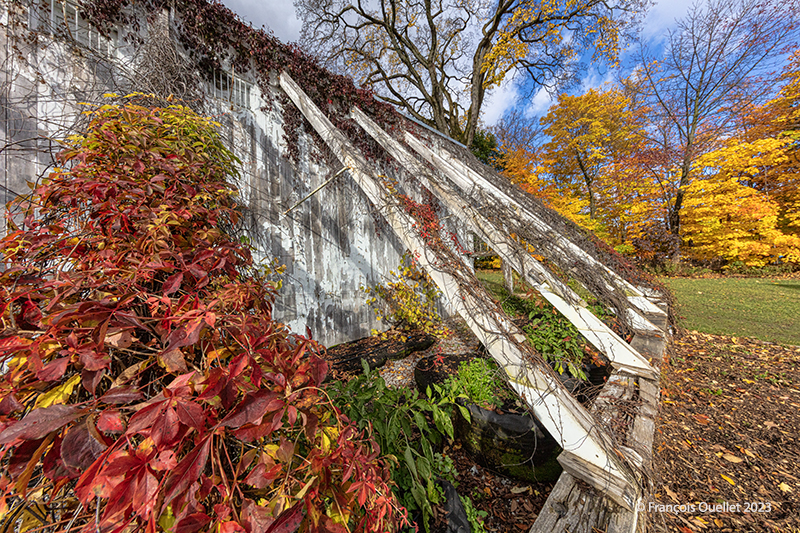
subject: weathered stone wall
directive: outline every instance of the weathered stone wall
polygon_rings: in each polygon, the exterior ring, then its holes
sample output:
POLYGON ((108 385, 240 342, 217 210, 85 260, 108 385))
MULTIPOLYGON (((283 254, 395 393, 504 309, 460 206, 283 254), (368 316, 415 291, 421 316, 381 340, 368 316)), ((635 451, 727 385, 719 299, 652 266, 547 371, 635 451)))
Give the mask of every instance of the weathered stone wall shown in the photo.
MULTIPOLYGON (((300 159, 295 165, 287 157, 277 83, 266 96, 252 83, 248 109, 212 97, 209 83, 198 78, 196 86, 207 89, 201 111, 217 116, 223 135, 242 162, 242 175, 237 179, 250 238, 258 259, 267 262, 274 258, 286 267, 283 289, 276 304, 276 317, 301 334, 309 328, 314 338, 328 346, 364 336, 373 328, 381 328, 359 287, 380 283, 399 262, 403 251, 389 231, 380 231, 382 222, 360 190, 345 172, 286 216, 282 213, 337 172, 339 164, 304 134, 300 134, 300 159)), ((59 142, 78 126, 80 102, 101 103, 103 93, 136 90, 136 47, 125 43, 129 28, 118 28, 117 44, 110 55, 77 43, 72 36, 49 28, 45 19, 21 5, 3 0, 0 17, 0 60, 3 64, 0 119, 0 182, 5 203, 30 191, 27 182, 34 182, 50 168, 59 142)), ((147 18, 141 17, 141 35, 146 39, 147 18)))

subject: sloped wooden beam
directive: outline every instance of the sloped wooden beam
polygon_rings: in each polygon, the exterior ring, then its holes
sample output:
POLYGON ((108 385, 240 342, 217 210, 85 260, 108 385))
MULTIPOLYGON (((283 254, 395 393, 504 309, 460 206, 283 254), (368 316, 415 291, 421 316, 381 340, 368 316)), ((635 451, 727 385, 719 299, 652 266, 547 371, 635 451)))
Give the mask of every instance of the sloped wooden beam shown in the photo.
POLYGON ((448 263, 448 257, 441 257, 427 246, 412 229, 414 222, 379 183, 374 172, 360 152, 323 114, 285 72, 280 77, 281 87, 343 164, 351 169, 351 176, 375 207, 379 209, 401 243, 411 251, 421 266, 441 290, 450 310, 459 314, 505 372, 511 385, 566 452, 580 458, 582 466, 576 462, 566 466, 574 475, 606 493, 623 507, 631 509, 638 500, 640 491, 634 470, 595 419, 568 393, 550 367, 536 352, 521 342, 523 334, 496 306, 471 272, 457 258, 448 263))
MULTIPOLYGON (((405 132, 404 140, 413 149, 442 172, 465 193, 470 195, 477 191, 485 192, 504 205, 508 206, 519 218, 525 220, 541 232, 558 236, 555 243, 565 257, 578 260, 590 266, 602 268, 626 291, 625 296, 635 307, 648 314, 663 314, 663 311, 654 304, 636 287, 562 235, 535 214, 526 209, 516 201, 467 165, 445 151, 430 147, 419 140, 409 132, 405 132)), ((635 328, 655 331, 659 330, 644 315, 638 312, 636 317, 631 317, 635 328)))
POLYGON ((656 372, 649 362, 585 307, 585 303, 572 289, 557 278, 543 265, 532 257, 522 244, 512 239, 485 217, 474 209, 453 190, 444 186, 400 143, 383 130, 361 111, 354 107, 350 116, 413 176, 418 179, 456 216, 494 250, 498 253, 503 261, 511 265, 549 302, 570 321, 591 344, 607 357, 615 368, 625 370, 635 375, 654 377, 656 372))

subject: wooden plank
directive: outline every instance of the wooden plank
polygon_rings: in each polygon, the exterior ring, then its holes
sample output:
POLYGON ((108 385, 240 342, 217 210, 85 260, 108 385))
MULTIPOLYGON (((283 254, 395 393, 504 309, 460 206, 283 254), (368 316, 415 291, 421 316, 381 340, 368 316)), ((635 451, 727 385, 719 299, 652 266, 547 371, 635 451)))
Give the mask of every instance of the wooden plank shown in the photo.
POLYGON ((640 290, 605 265, 599 262, 579 247, 557 232, 545 222, 522 206, 518 202, 496 187, 467 165, 443 152, 425 145, 410 133, 405 131, 405 142, 432 164, 445 172, 461 190, 468 194, 476 190, 488 192, 497 200, 511 207, 520 217, 524 218, 541 232, 557 236, 557 243, 566 257, 578 259, 588 265, 604 269, 618 283, 626 289, 626 294, 633 305, 647 313, 663 313, 660 309, 645 298, 640 290))
POLYGON ((407 150, 357 108, 352 108, 351 117, 404 167, 441 201, 444 205, 485 242, 500 255, 504 265, 511 265, 549 302, 576 327, 581 334, 596 348, 607 357, 613 366, 643 376, 655 376, 655 371, 646 359, 585 307, 585 302, 568 286, 549 272, 547 268, 532 257, 525 247, 504 233, 450 189, 445 187, 407 150))
POLYGON ((567 472, 564 472, 554 487, 530 532, 535 533, 596 533, 600 531, 607 533, 631 533, 636 530, 638 513, 628 512, 600 493, 586 486, 567 472))
MULTIPOLYGON (((411 230, 415 222, 396 205, 396 201, 378 184, 375 174, 361 154, 333 125, 284 71, 280 77, 281 87, 343 164, 350 169, 350 174, 375 207, 379 209, 401 243, 413 253, 418 262, 442 292, 451 311, 459 314, 505 372, 510 384, 527 404, 543 425, 565 450, 603 470, 621 486, 628 482, 632 487, 617 501, 621 506, 631 508, 637 498, 629 498, 627 494, 638 492, 633 471, 589 412, 568 393, 546 362, 532 349, 518 340, 523 334, 497 307, 471 272, 466 269, 442 268, 444 257, 439 257, 411 230)), ((596 477, 586 470, 576 470, 573 474, 591 483, 596 482, 596 477)))
MULTIPOLYGON (((620 533, 633 533, 647 530, 647 513, 636 510, 632 511, 620 507, 610 498, 581 483, 566 471, 559 479, 529 533, 574 533, 579 532, 594 533, 598 531, 620 533)), ((626 440, 627 446, 620 446, 630 460, 645 470, 649 468, 652 461, 655 424, 660 398, 659 380, 627 376, 617 373, 610 377, 591 409, 594 415, 611 422, 623 414, 638 401, 639 405, 635 408, 626 440), (625 398, 629 398, 628 405, 621 403, 625 398)), ((661 354, 666 348, 666 339, 662 336, 656 337, 646 334, 646 340, 653 343, 653 349, 661 354)), ((641 493, 634 508, 638 509, 647 494, 641 493)), ((575 458, 565 457, 563 461, 568 464, 575 458)), ((639 335, 634 338, 635 344, 639 335)))

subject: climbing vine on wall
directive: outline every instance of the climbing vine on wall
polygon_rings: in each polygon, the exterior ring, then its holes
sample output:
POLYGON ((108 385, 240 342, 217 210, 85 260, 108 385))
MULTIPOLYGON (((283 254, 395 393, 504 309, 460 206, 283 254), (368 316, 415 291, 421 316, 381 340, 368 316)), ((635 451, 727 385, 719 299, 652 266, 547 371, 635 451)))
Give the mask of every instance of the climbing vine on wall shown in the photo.
MULTIPOLYGON (((252 72, 263 95, 269 97, 276 75, 285 70, 304 90, 317 106, 324 110, 337 128, 356 143, 367 158, 385 157, 381 148, 365 134, 349 116, 351 106, 357 106, 370 115, 378 123, 391 130, 397 124, 399 117, 391 106, 377 101, 370 90, 357 88, 349 78, 329 72, 319 65, 318 61, 292 44, 284 44, 264 29, 256 29, 246 24, 220 2, 209 2, 205 0, 182 0, 178 3, 165 0, 143 0, 135 4, 149 14, 173 7, 177 10, 175 29, 178 39, 202 72, 208 77, 226 61, 237 72, 252 72)), ((132 0, 87 0, 82 4, 88 20, 102 31, 107 32, 116 25, 126 24, 138 30, 138 24, 130 9, 133 5, 132 0)), ((307 132, 313 133, 313 129, 289 100, 283 96, 280 103, 283 110, 285 139, 290 159, 296 162, 299 154, 298 135, 305 123, 307 132)))

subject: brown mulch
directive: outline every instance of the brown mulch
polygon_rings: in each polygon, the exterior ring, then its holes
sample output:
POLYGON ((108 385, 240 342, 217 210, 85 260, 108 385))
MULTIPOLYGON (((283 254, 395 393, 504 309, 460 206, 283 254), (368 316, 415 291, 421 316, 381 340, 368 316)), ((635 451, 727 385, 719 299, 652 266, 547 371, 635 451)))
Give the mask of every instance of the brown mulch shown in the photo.
POLYGON ((800 526, 800 399, 800 347, 787 347, 751 339, 728 337, 691 332, 674 341, 671 355, 662 372, 662 405, 655 439, 653 500, 647 504, 651 511, 649 517, 656 531, 678 531, 682 533, 710 531, 796 531, 800 526))
POLYGON ((488 515, 484 520, 485 529, 490 532, 505 533, 516 531, 529 531, 536 519, 555 483, 534 483, 511 480, 475 463, 465 451, 457 444, 446 451, 457 466, 458 473, 456 481, 459 494, 469 496, 477 510, 485 511, 488 515))

